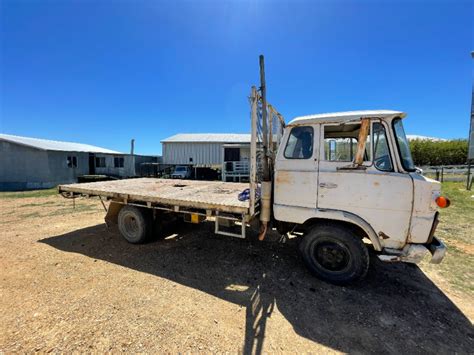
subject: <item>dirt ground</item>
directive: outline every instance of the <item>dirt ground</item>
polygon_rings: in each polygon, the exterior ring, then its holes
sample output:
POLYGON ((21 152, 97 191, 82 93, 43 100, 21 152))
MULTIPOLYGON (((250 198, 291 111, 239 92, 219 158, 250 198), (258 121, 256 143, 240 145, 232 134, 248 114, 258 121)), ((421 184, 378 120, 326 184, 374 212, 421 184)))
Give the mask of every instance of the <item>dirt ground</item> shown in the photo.
POLYGON ((367 279, 358 286, 340 287, 327 284, 311 276, 301 262, 294 238, 287 243, 261 242, 213 235, 211 225, 182 225, 168 239, 137 246, 127 244, 117 232, 107 230, 103 222, 104 212, 99 200, 78 200, 74 210, 71 202, 56 195, 0 199, 0 352, 68 352, 72 351, 189 352, 205 351, 254 353, 267 352, 436 353, 472 353, 474 346, 474 305, 472 292, 455 287, 434 267, 420 267, 404 264, 384 264, 374 259, 367 279))

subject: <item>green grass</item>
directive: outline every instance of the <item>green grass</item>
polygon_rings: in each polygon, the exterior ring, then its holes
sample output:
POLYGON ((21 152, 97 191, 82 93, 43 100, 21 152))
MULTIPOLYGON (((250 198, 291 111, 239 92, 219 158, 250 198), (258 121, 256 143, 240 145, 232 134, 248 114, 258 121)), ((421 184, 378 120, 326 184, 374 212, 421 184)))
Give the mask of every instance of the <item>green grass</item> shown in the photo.
POLYGON ((450 199, 451 203, 450 207, 440 210, 441 222, 438 230, 444 233, 450 239, 452 238, 464 243, 473 244, 474 230, 474 196, 474 190, 468 192, 464 183, 454 182, 446 182, 442 184, 442 195, 446 196, 450 199))
POLYGON ((474 283, 473 278, 474 276, 472 271, 474 266, 474 258, 472 254, 471 255, 466 253, 452 245, 448 245, 448 255, 444 261, 439 271, 442 276, 449 281, 450 284, 456 289, 474 295, 474 283))
POLYGON ((21 205, 19 207, 21 208, 26 207, 30 207, 53 206, 57 204, 57 202, 55 201, 45 201, 43 202, 33 203, 21 205))
POLYGON ((24 219, 32 218, 36 218, 41 216, 39 212, 34 212, 30 213, 21 215, 21 218, 24 219))
POLYGON ((437 230, 436 235, 444 241, 448 248, 447 255, 441 264, 434 265, 423 262, 422 268, 438 272, 456 289, 474 295, 474 253, 473 249, 474 239, 474 197, 474 191, 467 191, 465 183, 455 182, 445 182, 442 186, 442 194, 450 198, 451 202, 451 206, 445 209, 440 209, 440 223, 437 230))
POLYGON ((94 206, 81 204, 76 202, 75 208, 73 208, 72 203, 71 201, 71 205, 72 206, 59 209, 47 214, 47 216, 58 216, 65 215, 73 213, 89 212, 93 211, 94 212, 100 212, 101 210, 98 206, 94 206))
POLYGON ((57 194, 58 192, 56 188, 52 188, 50 189, 36 190, 17 192, 0 192, 0 199, 12 199, 27 198, 44 197, 48 197, 57 194))

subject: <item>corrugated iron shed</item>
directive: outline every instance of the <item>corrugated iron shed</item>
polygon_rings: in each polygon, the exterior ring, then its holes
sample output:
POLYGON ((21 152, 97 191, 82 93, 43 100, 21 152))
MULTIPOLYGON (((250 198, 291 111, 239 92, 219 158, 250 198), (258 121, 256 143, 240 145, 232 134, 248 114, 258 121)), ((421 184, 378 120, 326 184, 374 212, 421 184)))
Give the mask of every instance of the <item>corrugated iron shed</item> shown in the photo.
POLYGON ((251 138, 250 134, 227 134, 206 133, 202 134, 177 134, 161 141, 162 143, 163 162, 166 164, 188 164, 198 166, 222 166, 224 159, 224 146, 231 145, 250 145, 251 138))
POLYGON ((200 143, 198 142, 207 143, 250 143, 251 138, 251 134, 224 134, 208 133, 190 134, 184 133, 186 134, 177 134, 161 141, 163 143, 200 143))
POLYGON ((123 154, 123 153, 96 146, 85 144, 69 142, 42 139, 26 137, 4 134, 0 134, 0 140, 18 144, 42 150, 49 151, 62 151, 79 152, 100 153, 119 154, 123 154))

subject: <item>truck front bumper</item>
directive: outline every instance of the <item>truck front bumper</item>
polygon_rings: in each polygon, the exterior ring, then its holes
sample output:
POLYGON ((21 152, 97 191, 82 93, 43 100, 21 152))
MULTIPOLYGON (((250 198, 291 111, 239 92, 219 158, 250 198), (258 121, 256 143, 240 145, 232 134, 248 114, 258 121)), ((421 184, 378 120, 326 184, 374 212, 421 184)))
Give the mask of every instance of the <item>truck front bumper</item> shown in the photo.
POLYGON ((427 246, 432 256, 431 260, 430 262, 434 264, 439 264, 444 259, 447 249, 446 245, 439 239, 435 237, 434 237, 431 243, 430 242, 427 246))
POLYGON ((428 252, 431 254, 431 258, 430 262, 434 264, 439 264, 444 258, 447 250, 446 246, 440 239, 433 237, 431 242, 427 244, 408 244, 401 250, 386 248, 384 250, 384 254, 378 255, 378 258, 383 261, 390 262, 395 262, 397 261, 413 263, 419 263, 425 256, 428 252))

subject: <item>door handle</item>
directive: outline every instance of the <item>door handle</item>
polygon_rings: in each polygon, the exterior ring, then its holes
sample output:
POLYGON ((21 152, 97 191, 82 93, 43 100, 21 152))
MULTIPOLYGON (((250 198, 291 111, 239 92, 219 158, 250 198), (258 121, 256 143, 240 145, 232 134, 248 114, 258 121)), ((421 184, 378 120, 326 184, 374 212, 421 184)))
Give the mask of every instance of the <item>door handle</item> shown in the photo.
POLYGON ((326 188, 330 189, 337 188, 338 185, 334 183, 323 183, 325 182, 319 184, 320 189, 321 188, 326 188))

